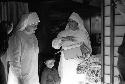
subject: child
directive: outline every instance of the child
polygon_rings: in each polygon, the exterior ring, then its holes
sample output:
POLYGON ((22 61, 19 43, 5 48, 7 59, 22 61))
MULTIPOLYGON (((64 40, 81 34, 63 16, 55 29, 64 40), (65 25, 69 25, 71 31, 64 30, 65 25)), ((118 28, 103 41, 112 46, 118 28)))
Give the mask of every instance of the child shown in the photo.
POLYGON ((41 84, 60 84, 60 79, 58 73, 58 72, 54 67, 55 59, 53 58, 49 58, 51 59, 47 59, 45 62, 46 67, 44 69, 42 73, 41 80, 41 84))

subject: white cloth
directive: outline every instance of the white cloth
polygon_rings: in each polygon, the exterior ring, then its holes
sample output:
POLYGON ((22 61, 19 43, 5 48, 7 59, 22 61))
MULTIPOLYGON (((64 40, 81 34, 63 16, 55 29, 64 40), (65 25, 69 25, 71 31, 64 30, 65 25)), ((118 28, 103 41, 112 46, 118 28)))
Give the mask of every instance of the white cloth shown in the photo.
MULTIPOLYGON (((66 60, 64 56, 65 55, 62 50, 61 55, 60 61, 58 69, 59 75, 61 78, 61 84, 101 84, 101 64, 100 66, 101 61, 99 61, 99 58, 94 56, 89 59, 90 58, 85 58, 89 60, 87 61, 85 61, 81 59, 76 58, 74 59, 70 59, 66 60), (78 70, 78 64, 79 64, 81 63, 83 69, 79 72, 78 72, 77 68, 78 70), (84 67, 85 66, 87 67, 84 67)), ((90 57, 89 55, 88 57, 90 57)))
POLYGON ((60 61, 58 69, 60 73, 59 74, 61 78, 61 84, 80 84, 81 81, 81 84, 84 84, 85 80, 84 82, 85 76, 85 74, 77 74, 77 70, 76 70, 78 65, 80 62, 80 60, 78 59, 70 59, 66 60, 64 57, 64 55, 62 51, 61 53, 61 57, 60 60, 62 61, 60 61))
POLYGON ((11 68, 9 68, 9 71, 7 84, 19 84, 18 81, 18 77, 17 79, 16 75, 13 74, 15 73, 13 73, 11 68))

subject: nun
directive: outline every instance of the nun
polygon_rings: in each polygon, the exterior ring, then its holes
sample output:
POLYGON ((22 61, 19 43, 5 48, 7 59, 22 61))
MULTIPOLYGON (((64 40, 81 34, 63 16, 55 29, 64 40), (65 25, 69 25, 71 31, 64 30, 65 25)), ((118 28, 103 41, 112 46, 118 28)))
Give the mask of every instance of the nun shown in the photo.
POLYGON ((15 34, 9 38, 9 45, 7 51, 7 56, 6 61, 8 61, 10 66, 9 69, 8 80, 7 84, 39 84, 38 69, 38 56, 39 50, 38 45, 38 41, 35 35, 35 31, 37 28, 37 26, 40 21, 38 16, 36 12, 30 12, 32 13, 24 14, 22 17, 18 25, 17 26, 17 30, 15 34))
POLYGON ((61 31, 57 36, 57 38, 53 39, 52 43, 52 47, 56 49, 60 49, 61 55, 59 64, 58 69, 59 74, 61 78, 61 84, 102 84, 100 83, 101 79, 101 66, 99 62, 99 59, 91 55, 92 51, 90 39, 89 35, 87 31, 84 26, 83 20, 81 18, 77 13, 73 12, 70 16, 68 20, 69 20, 66 26, 65 30, 61 31), (93 72, 94 70, 94 74, 93 72))

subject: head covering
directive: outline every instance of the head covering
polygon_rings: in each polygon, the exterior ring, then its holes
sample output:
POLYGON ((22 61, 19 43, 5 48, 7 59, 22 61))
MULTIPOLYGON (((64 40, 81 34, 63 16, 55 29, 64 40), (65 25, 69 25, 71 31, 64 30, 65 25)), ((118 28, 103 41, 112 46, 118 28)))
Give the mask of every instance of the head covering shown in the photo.
POLYGON ((28 14, 24 14, 21 19, 17 27, 18 27, 18 30, 22 31, 29 25, 36 24, 36 26, 38 22, 40 22, 39 18, 36 12, 32 12, 28 14))
MULTIPOLYGON (((78 24, 79 29, 83 31, 87 38, 88 36, 89 38, 89 35, 85 27, 82 19, 77 13, 73 12, 70 16, 69 19, 76 21, 78 24)), ((68 25, 67 25, 65 29, 68 29, 68 25)))
MULTIPOLYGON (((82 32, 82 37, 83 35, 84 39, 83 41, 86 46, 87 50, 90 50, 86 52, 90 52, 91 54, 92 51, 90 39, 89 35, 85 27, 84 26, 83 20, 82 19, 77 13, 73 12, 70 16, 69 19, 76 21, 78 24, 78 26, 81 32, 82 32)), ((65 28, 68 28, 68 24, 67 27, 65 28)))
POLYGON ((84 29, 86 32, 86 30, 83 24, 84 24, 82 19, 77 13, 73 12, 70 16, 69 19, 76 21, 78 23, 78 27, 81 29, 84 29))

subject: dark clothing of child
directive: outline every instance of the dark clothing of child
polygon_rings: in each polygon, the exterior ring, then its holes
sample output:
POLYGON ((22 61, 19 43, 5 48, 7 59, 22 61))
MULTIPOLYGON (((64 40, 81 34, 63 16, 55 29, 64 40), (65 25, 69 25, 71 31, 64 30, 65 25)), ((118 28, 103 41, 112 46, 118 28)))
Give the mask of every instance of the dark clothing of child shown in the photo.
POLYGON ((54 68, 45 68, 42 73, 41 80, 41 84, 60 84, 60 78, 58 74, 58 71, 54 68))

